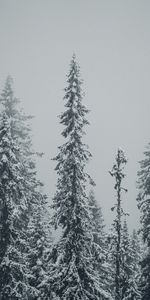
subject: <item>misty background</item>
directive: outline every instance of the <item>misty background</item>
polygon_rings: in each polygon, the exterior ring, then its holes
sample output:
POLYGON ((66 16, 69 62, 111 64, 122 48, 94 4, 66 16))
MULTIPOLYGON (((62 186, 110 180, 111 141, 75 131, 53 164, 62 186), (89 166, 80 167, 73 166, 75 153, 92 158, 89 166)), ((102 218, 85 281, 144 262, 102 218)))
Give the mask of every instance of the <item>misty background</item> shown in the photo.
POLYGON ((14 79, 14 93, 21 101, 21 105, 27 113, 35 116, 32 123, 34 147, 37 151, 41 151, 45 153, 44 157, 38 162, 38 168, 39 176, 45 185, 45 189, 50 199, 53 197, 57 178, 54 169, 56 163, 51 160, 57 153, 57 148, 63 141, 61 135, 62 127, 57 116, 64 110, 64 103, 63 99, 69 65, 73 52, 75 52, 77 61, 81 68, 81 77, 84 81, 83 90, 85 92, 84 103, 90 111, 88 118, 91 125, 86 128, 87 133, 85 140, 89 146, 93 157, 88 167, 89 172, 96 182, 95 193, 98 202, 102 208, 105 220, 108 226, 112 221, 114 216, 110 209, 115 202, 114 181, 108 172, 112 167, 118 147, 124 148, 128 161, 125 171, 126 175, 124 185, 129 191, 124 197, 124 207, 130 214, 128 221, 131 229, 139 226, 139 214, 136 202, 137 191, 136 187, 137 173, 139 168, 138 161, 143 158, 143 152, 150 139, 150 39, 150 1, 146 0, 141 1, 137 0, 110 0, 106 1, 100 0, 0 0, 0 90, 2 91, 6 77, 9 73, 14 79))

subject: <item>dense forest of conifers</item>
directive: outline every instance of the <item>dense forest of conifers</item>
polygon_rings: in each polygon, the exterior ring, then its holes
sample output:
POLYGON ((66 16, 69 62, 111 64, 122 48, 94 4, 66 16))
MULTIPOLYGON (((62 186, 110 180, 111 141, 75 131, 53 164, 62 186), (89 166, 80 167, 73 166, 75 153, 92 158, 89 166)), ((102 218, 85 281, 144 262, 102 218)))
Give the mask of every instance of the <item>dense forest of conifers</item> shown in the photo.
POLYGON ((111 209, 114 213, 114 220, 109 232, 106 230, 102 212, 94 196, 94 182, 86 170, 86 166, 91 155, 87 146, 83 141, 87 120, 88 111, 82 102, 83 96, 79 68, 74 55, 70 64, 64 99, 65 106, 64 111, 60 116, 60 122, 63 127, 62 135, 64 139, 64 143, 58 147, 59 152, 54 159, 56 163, 57 181, 56 189, 51 207, 49 207, 48 196, 43 193, 43 184, 37 179, 37 175, 35 159, 37 154, 32 145, 30 124, 31 116, 26 116, 20 108, 19 101, 14 96, 11 77, 7 78, 0 97, 0 300, 117 300, 150 300, 150 155, 150 148, 148 147, 140 164, 137 178, 138 186, 137 204, 141 214, 141 224, 139 232, 135 230, 130 235, 128 231, 128 217, 122 207, 122 194, 127 192, 127 187, 124 187, 123 181, 125 176, 124 170, 127 160, 122 149, 118 148, 110 174, 114 182, 114 193, 116 197, 116 201, 111 209), (53 241, 51 231, 60 228, 61 235, 57 241, 53 241), (91 185, 90 192, 87 195, 87 189, 91 185))

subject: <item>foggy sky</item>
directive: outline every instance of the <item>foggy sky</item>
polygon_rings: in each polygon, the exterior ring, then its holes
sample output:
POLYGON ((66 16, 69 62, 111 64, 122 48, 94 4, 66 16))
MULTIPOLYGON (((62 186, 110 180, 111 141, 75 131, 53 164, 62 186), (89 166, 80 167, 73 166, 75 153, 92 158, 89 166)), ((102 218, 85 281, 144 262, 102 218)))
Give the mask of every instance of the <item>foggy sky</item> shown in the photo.
POLYGON ((150 139, 150 44, 150 1, 146 0, 117 0, 52 0, 0 0, 0 89, 2 90, 6 76, 10 74, 14 80, 15 96, 19 97, 26 112, 35 115, 33 124, 34 143, 36 150, 45 152, 44 158, 38 163, 39 175, 45 185, 45 189, 51 198, 55 192, 56 176, 54 171, 55 163, 50 160, 57 154, 57 148, 63 141, 60 134, 62 130, 57 116, 63 111, 63 98, 69 64, 74 51, 81 68, 81 75, 84 81, 83 88, 85 92, 84 103, 91 111, 88 117, 91 125, 86 128, 87 133, 86 140, 90 148, 93 157, 88 167, 88 171, 93 177, 96 183, 95 193, 98 201, 102 207, 106 223, 110 224, 114 216, 110 209, 116 199, 113 188, 114 180, 108 173, 113 164, 115 155, 118 147, 124 148, 128 160, 125 184, 129 191, 124 198, 125 208, 130 214, 129 220, 130 228, 137 227, 139 216, 135 199, 137 194, 136 185, 138 165, 138 161, 143 158, 143 152, 150 139))

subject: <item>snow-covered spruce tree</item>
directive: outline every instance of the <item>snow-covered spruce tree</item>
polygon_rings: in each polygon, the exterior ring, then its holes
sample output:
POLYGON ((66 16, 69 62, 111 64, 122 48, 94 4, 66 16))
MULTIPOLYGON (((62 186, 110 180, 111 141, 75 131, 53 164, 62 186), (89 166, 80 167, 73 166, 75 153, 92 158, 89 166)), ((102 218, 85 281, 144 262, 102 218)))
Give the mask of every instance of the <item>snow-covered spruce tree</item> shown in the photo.
POLYGON ((29 299, 34 300, 51 300, 47 295, 51 293, 45 284, 45 280, 48 276, 49 272, 48 263, 47 263, 50 252, 52 242, 51 231, 48 225, 49 215, 46 207, 47 201, 46 196, 40 192, 38 195, 36 189, 36 201, 34 204, 32 203, 31 207, 33 211, 30 212, 30 218, 27 229, 28 230, 27 239, 28 250, 26 255, 28 270, 29 270, 28 279, 29 283, 32 288, 32 292, 29 299))
POLYGON ((121 300, 121 293, 122 289, 121 284, 121 245, 122 225, 122 216, 125 214, 122 207, 122 200, 121 196, 122 190, 127 191, 122 185, 122 180, 123 180, 125 176, 124 172, 124 168, 127 162, 127 160, 122 149, 119 148, 117 152, 116 158, 111 172, 110 173, 111 176, 115 177, 115 184, 114 188, 116 192, 117 203, 112 208, 112 210, 116 210, 116 218, 115 218, 113 226, 114 226, 115 246, 113 250, 114 250, 115 265, 115 300, 121 300))
MULTIPOLYGON (((28 195, 27 200, 28 207, 32 203, 31 199, 35 198, 33 196, 35 191, 35 187, 39 187, 40 183, 37 182, 36 176, 36 172, 35 163, 33 157, 34 153, 32 150, 32 143, 30 135, 30 130, 31 132, 29 121, 32 117, 30 116, 26 116, 23 111, 19 106, 19 101, 14 95, 12 86, 13 82, 12 78, 9 75, 6 80, 4 88, 1 94, 0 101, 2 112, 3 110, 10 121, 10 129, 12 138, 18 146, 20 150, 19 150, 17 155, 18 159, 21 163, 21 171, 24 178, 24 184, 23 188, 26 195, 28 195)), ((28 222, 29 216, 26 215, 27 219, 26 221, 28 222)), ((31 208, 28 210, 31 211, 31 208)))
POLYGON ((99 276, 99 280, 101 283, 104 289, 111 292, 111 284, 110 286, 111 281, 110 274, 110 270, 111 266, 108 262, 108 249, 106 241, 107 241, 107 236, 105 230, 104 218, 103 217, 101 208, 98 204, 95 197, 93 189, 91 189, 89 193, 89 205, 90 217, 92 225, 93 242, 92 244, 93 264, 94 269, 98 271, 97 272, 99 276), (95 261, 94 259, 95 256, 95 261))
POLYGON ((140 170, 138 173, 138 185, 139 193, 137 198, 138 206, 139 210, 140 208, 141 216, 141 227, 143 240, 147 249, 146 250, 144 256, 144 257, 141 263, 142 273, 141 286, 142 300, 148 300, 150 297, 150 143, 149 143, 145 152, 144 153, 144 158, 140 163, 140 170))
POLYGON ((11 134, 10 123, 9 119, 5 113, 1 114, 0 131, 0 206, 1 210, 0 219, 0 299, 3 300, 28 299, 29 292, 29 288, 27 279, 25 275, 26 268, 23 255, 22 256, 21 250, 23 247, 26 248, 26 246, 22 231, 23 225, 22 217, 24 216, 24 211, 26 208, 26 200, 22 191, 23 179, 20 173, 20 164, 18 160, 17 155, 19 149, 13 140, 11 134))
POLYGON ((99 245, 103 248, 104 248, 105 238, 105 228, 104 219, 102 213, 101 207, 99 206, 98 205, 96 200, 95 197, 93 189, 91 189, 89 193, 89 198, 88 196, 89 201, 90 215, 90 216, 92 223, 93 231, 92 229, 93 235, 93 239, 95 243, 99 245))
POLYGON ((138 277, 139 273, 137 272, 138 270, 139 264, 138 266, 139 261, 138 260, 140 254, 141 253, 135 252, 139 250, 137 240, 135 241, 135 234, 133 237, 132 242, 129 235, 127 223, 125 218, 122 231, 121 253, 121 299, 126 300, 140 300, 140 294, 138 286, 138 277), (136 242, 137 249, 135 249, 135 242, 136 242))
POLYGON ((28 229, 29 233, 28 234, 29 240, 28 242, 29 248, 27 257, 28 261, 28 265, 30 272, 29 282, 32 287, 34 287, 37 292, 30 297, 30 299, 35 300, 40 299, 44 300, 49 299, 47 295, 49 291, 44 283, 45 279, 48 275, 48 266, 47 261, 50 254, 50 250, 52 242, 50 228, 48 228, 47 223, 46 217, 47 215, 45 198, 41 196, 41 200, 40 197, 36 206, 34 206, 35 208, 34 214, 31 217, 29 222, 28 229))
POLYGON ((66 140, 64 144, 59 147, 59 153, 55 159, 57 162, 56 170, 58 175, 57 189, 53 201, 54 214, 52 219, 55 227, 61 226, 62 230, 61 238, 55 246, 52 253, 53 265, 51 272, 51 288, 61 300, 95 300, 110 299, 109 294, 102 289, 102 283, 98 281, 98 276, 93 268, 92 245, 92 239, 91 224, 88 207, 88 198, 85 189, 87 180, 91 177, 85 173, 85 167, 91 155, 83 141, 84 128, 88 123, 86 116, 88 111, 82 103, 82 99, 81 82, 79 74, 79 68, 75 60, 75 56, 73 56, 70 67, 70 71, 68 77, 68 86, 65 90, 66 93, 64 98, 66 111, 60 115, 60 122, 65 127, 62 134, 66 140))
POLYGON ((134 230, 129 243, 129 237, 130 236, 126 235, 128 237, 124 239, 124 245, 123 249, 127 248, 125 252, 124 250, 125 255, 123 261, 123 269, 124 273, 123 274, 123 279, 126 272, 126 290, 124 290, 124 300, 139 300, 141 299, 141 295, 139 287, 140 285, 140 278, 141 276, 140 271, 140 267, 139 263, 141 259, 141 254, 140 243, 136 231, 134 230))
POLYGON ((0 101, 1 106, 2 104, 2 109, 4 109, 6 114, 10 119, 10 126, 12 137, 17 140, 17 141, 21 147, 21 155, 24 150, 24 155, 25 157, 30 155, 33 154, 31 150, 32 143, 30 135, 30 131, 31 131, 30 127, 29 120, 33 118, 32 116, 26 116, 23 111, 19 106, 20 102, 20 100, 15 97, 14 94, 12 86, 13 86, 13 80, 9 75, 6 79, 4 88, 1 94, 0 101))
POLYGON ((108 231, 106 235, 106 244, 107 254, 106 261, 108 266, 109 266, 108 270, 109 280, 109 284, 111 292, 112 295, 115 300, 115 292, 116 286, 115 282, 116 270, 116 250, 117 236, 116 231, 114 228, 114 224, 112 224, 108 231))
MULTIPOLYGON (((30 235, 29 220, 35 220, 34 215, 36 211, 38 205, 41 212, 43 208, 43 204, 40 199, 45 199, 45 197, 40 191, 42 186, 41 182, 37 180, 36 167, 35 162, 33 157, 35 153, 32 149, 32 143, 30 135, 30 130, 29 121, 31 118, 30 116, 26 116, 23 112, 19 107, 19 100, 14 97, 12 86, 12 80, 9 76, 6 80, 5 86, 0 99, 2 109, 5 113, 6 116, 9 121, 10 131, 11 138, 15 144, 19 149, 16 154, 17 160, 19 164, 19 173, 22 179, 22 183, 21 190, 23 196, 25 200, 24 207, 22 204, 22 213, 20 218, 20 222, 22 238, 22 247, 20 244, 20 249, 25 263, 26 261, 26 271, 24 268, 24 271, 29 280, 28 279, 28 283, 31 282, 31 278, 33 275, 33 271, 30 267, 30 262, 28 261, 32 247, 31 246, 31 241, 29 237, 30 235), (25 248, 24 243, 26 246, 25 248)), ((39 294, 39 292, 33 285, 30 289, 29 299, 35 299, 35 296, 39 294)), ((36 229, 37 224, 32 221, 32 231, 36 229)), ((24 299, 22 295, 21 299, 24 299)))

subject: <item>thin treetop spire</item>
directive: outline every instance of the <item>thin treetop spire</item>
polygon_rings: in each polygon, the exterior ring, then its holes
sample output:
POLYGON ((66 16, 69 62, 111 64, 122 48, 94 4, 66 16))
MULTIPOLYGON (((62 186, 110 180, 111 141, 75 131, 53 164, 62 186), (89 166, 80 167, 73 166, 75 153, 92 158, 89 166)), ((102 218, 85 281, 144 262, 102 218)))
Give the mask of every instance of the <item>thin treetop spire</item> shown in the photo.
POLYGON ((76 59, 76 55, 75 52, 73 52, 72 58, 75 62, 76 59))

